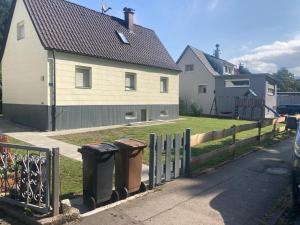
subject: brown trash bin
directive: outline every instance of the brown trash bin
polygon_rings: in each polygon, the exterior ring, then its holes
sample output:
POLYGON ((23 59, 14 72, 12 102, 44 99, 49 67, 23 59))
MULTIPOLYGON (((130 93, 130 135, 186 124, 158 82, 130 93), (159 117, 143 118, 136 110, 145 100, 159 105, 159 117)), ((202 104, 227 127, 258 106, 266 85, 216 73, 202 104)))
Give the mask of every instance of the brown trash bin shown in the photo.
POLYGON ((142 169, 143 155, 143 151, 148 145, 138 140, 130 139, 121 139, 114 142, 114 143, 119 149, 116 155, 115 178, 115 188, 119 193, 121 198, 125 198, 129 196, 127 195, 133 193, 140 191, 141 192, 146 191, 146 185, 141 182, 142 169))

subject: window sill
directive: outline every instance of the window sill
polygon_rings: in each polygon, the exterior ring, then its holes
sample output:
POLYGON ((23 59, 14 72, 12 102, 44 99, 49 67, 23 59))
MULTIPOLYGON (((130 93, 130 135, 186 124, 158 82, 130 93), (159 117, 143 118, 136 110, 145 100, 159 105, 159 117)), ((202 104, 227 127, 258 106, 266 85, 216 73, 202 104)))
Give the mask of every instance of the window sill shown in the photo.
POLYGON ((92 87, 74 87, 77 89, 92 89, 92 87))

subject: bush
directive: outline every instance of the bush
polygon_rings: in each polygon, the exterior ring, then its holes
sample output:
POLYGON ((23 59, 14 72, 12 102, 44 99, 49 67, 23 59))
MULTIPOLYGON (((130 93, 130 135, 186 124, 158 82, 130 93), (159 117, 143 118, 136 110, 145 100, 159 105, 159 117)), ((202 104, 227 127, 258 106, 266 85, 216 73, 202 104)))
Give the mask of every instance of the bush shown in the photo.
POLYGON ((197 116, 201 115, 203 111, 201 107, 199 107, 194 103, 192 104, 191 105, 191 116, 197 116))

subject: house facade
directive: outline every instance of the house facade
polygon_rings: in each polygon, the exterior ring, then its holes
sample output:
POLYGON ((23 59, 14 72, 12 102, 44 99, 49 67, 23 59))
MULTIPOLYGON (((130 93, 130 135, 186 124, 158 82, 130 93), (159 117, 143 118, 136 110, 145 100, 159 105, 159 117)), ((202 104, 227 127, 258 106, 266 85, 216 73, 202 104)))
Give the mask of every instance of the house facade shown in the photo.
POLYGON ((262 118, 273 118, 276 116, 274 113, 277 107, 277 86, 276 81, 272 78, 270 74, 247 74, 243 75, 228 76, 228 75, 216 77, 216 105, 217 111, 219 116, 224 116, 233 117, 235 113, 241 116, 245 119, 249 119, 258 120, 262 118), (243 101, 249 99, 249 103, 245 103, 246 107, 240 106, 239 108, 239 112, 235 112, 236 97, 240 97, 243 101), (263 103, 255 106, 255 99, 261 99, 263 103))
POLYGON ((153 30, 134 24, 134 13, 132 9, 124 8, 125 19, 124 20, 97 12, 63 0, 17 0, 11 17, 10 28, 7 34, 5 49, 1 55, 3 79, 3 113, 6 118, 16 122, 43 130, 57 130, 131 123, 140 121, 161 120, 166 120, 178 118, 179 92, 179 74, 180 70, 158 38, 153 30))
POLYGON ((211 111, 213 104, 215 96, 216 83, 215 78, 219 76, 226 75, 236 75, 236 70, 235 65, 232 64, 215 56, 207 54, 191 46, 187 46, 178 60, 177 64, 182 71, 183 71, 180 75, 180 96, 181 104, 183 104, 186 111, 190 113, 194 109, 203 114, 214 114, 211 111))

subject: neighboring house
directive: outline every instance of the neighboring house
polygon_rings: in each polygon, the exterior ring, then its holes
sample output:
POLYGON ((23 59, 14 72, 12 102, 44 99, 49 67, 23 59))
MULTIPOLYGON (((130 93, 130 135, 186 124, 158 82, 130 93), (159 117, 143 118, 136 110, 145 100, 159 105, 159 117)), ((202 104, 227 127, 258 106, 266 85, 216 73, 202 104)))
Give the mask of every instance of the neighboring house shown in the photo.
POLYGON ((214 56, 205 53, 191 46, 187 46, 178 60, 177 64, 183 72, 180 75, 180 99, 181 101, 187 109, 188 112, 191 112, 192 108, 197 109, 203 113, 201 114, 210 114, 212 106, 214 101, 216 85, 215 87, 215 78, 224 75, 236 75, 236 66, 226 61, 219 58, 219 47, 217 44, 217 48, 214 56))
POLYGON ((270 74, 246 74, 248 75, 222 76, 218 76, 216 79, 216 106, 218 115, 222 116, 226 116, 233 117, 235 112, 235 97, 244 97, 254 99, 263 99, 263 105, 253 107, 254 102, 249 101, 250 103, 245 107, 240 107, 239 115, 243 115, 243 118, 246 119, 253 118, 251 119, 271 118, 275 116, 273 110, 276 111, 277 101, 277 86, 276 81, 272 78, 270 74))
POLYGON ((125 19, 120 19, 62 0, 16 0, 11 15, 10 27, 6 37, 5 48, 0 57, 2 62, 3 80, 3 108, 4 116, 13 121, 43 130, 56 130, 131 123, 140 121, 173 119, 178 118, 179 92, 179 77, 180 69, 173 60, 153 30, 134 24, 134 10, 124 8, 125 19))

